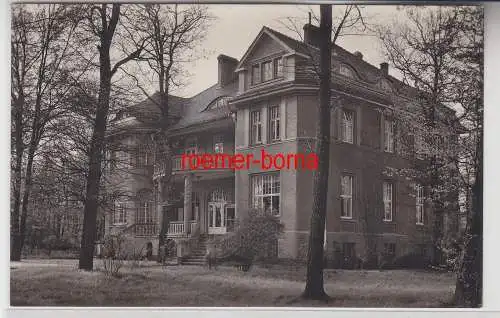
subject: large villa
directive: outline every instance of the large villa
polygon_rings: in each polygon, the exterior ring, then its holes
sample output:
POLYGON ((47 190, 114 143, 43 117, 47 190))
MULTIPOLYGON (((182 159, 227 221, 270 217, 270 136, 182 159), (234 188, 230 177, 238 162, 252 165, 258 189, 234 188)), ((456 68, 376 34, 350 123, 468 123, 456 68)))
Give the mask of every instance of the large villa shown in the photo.
MULTIPOLYGON (((190 98, 169 97, 169 108, 176 120, 168 129, 169 141, 176 145, 172 162, 165 162, 160 154, 152 155, 150 134, 156 130, 154 122, 160 112, 153 101, 146 100, 119 113, 107 133, 113 142, 126 145, 135 151, 111 153, 111 156, 120 157, 128 169, 115 168, 108 172, 114 185, 131 194, 115 202, 113 212, 106 215, 106 233, 124 232, 138 246, 152 246, 153 255, 157 254, 163 213, 170 221, 164 239, 176 241, 191 239, 198 243, 182 246, 177 252, 186 262, 212 237, 227 235, 233 230, 235 222, 253 207, 261 208, 279 219, 284 226, 284 232, 276 245, 275 253, 278 258, 305 258, 312 205, 313 168, 301 166, 266 166, 250 163, 264 153, 275 158, 289 154, 302 154, 306 156, 313 153, 317 122, 318 86, 312 65, 318 54, 317 27, 307 24, 304 28, 304 41, 299 41, 264 26, 240 60, 224 55, 218 55, 218 78, 214 85, 190 98), (253 158, 237 167, 233 164, 203 164, 202 158, 194 165, 197 155, 219 154, 222 163, 237 158, 253 158)), ((397 136, 401 125, 396 125, 393 110, 412 100, 414 90, 389 74, 387 62, 374 66, 365 61, 361 52, 351 53, 336 45, 332 58, 333 81, 332 88, 338 107, 332 108, 329 181, 325 238, 326 257, 345 260, 357 257, 370 258, 366 251, 394 256, 415 253, 432 257, 436 225, 444 235, 458 231, 458 209, 435 214, 426 203, 424 187, 402 176, 386 174, 387 167, 398 168, 410 167, 414 160, 418 160, 417 147, 399 144, 397 136)), ((450 109, 448 116, 455 116, 450 109)))

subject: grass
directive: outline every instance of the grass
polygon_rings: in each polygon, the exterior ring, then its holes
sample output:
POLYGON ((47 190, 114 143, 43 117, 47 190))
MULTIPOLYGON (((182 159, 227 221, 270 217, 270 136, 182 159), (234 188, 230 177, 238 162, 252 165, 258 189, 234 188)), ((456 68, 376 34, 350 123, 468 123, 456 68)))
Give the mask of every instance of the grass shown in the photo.
MULTIPOLYGON (((220 267, 215 270, 192 266, 175 266, 161 267, 151 262, 139 268, 133 268, 128 263, 122 270, 122 278, 107 277, 102 271, 88 272, 77 270, 77 261, 69 260, 30 260, 11 264, 11 306, 169 306, 236 306, 322 306, 345 307, 436 307, 443 306, 453 295, 455 278, 453 274, 430 272, 401 270, 385 271, 355 271, 329 270, 325 272, 325 289, 331 299, 327 304, 297 299, 304 287, 305 268, 287 266, 255 267, 245 273, 229 267, 220 267)), ((96 260, 96 267, 103 267, 100 262, 96 260)))

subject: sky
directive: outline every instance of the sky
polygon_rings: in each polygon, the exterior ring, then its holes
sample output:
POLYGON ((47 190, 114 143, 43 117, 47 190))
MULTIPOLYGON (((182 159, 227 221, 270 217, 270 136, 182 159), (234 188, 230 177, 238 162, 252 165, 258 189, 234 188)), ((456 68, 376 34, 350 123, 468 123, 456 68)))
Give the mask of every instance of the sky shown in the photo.
MULTIPOLYGON (((203 58, 186 68, 191 75, 188 85, 184 86, 177 94, 184 97, 190 97, 202 91, 217 82, 217 55, 222 54, 228 55, 240 60, 263 26, 267 26, 294 38, 300 39, 299 35, 287 26, 286 17, 302 20, 297 23, 300 31, 308 19, 308 11, 312 9, 318 17, 319 6, 293 5, 208 5, 209 10, 216 18, 209 29, 206 39, 203 44, 203 49, 209 53, 203 58)), ((363 55, 365 60, 376 66, 385 61, 377 38, 369 35, 357 35, 341 37, 337 44, 351 52, 360 51, 363 55)), ((362 8, 363 15, 370 24, 389 23, 395 19, 401 19, 403 13, 395 6, 383 5, 373 6, 367 5, 362 8)), ((339 20, 335 18, 343 10, 344 6, 338 6, 334 9, 334 23, 339 20)), ((389 70, 390 75, 397 76, 393 71, 389 70)))

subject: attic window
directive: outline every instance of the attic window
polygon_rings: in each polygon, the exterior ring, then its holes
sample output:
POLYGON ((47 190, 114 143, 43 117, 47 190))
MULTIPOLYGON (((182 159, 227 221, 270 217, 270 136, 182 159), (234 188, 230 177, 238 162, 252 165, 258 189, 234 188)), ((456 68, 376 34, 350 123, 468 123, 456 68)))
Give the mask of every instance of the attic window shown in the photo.
POLYGON ((392 85, 388 82, 390 81, 385 80, 381 80, 379 83, 379 87, 383 90, 387 92, 391 92, 392 90, 392 85))
POLYGON ((344 76, 354 79, 356 79, 356 75, 354 70, 349 66, 344 64, 343 64, 340 65, 339 73, 344 76))
POLYGON ((132 114, 130 112, 124 111, 120 111, 118 112, 117 112, 114 120, 119 120, 127 118, 132 117, 132 114))
POLYGON ((227 96, 222 96, 211 102, 207 108, 207 110, 217 109, 226 108, 228 105, 229 97, 227 96))

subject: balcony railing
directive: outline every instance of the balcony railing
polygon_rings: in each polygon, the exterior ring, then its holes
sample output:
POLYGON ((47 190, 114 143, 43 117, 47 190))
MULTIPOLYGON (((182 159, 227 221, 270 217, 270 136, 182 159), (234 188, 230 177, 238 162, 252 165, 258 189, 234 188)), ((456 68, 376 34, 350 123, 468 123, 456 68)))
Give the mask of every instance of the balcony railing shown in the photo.
MULTIPOLYGON (((175 222, 170 222, 168 231, 167 235, 170 236, 180 236, 184 235, 184 222, 182 221, 173 221, 175 222)), ((196 229, 197 225, 197 221, 191 221, 188 223, 190 227, 190 233, 194 233, 196 229)))
POLYGON ((135 235, 138 236, 154 236, 159 234, 159 228, 158 224, 135 224, 135 235))
POLYGON ((173 157, 172 168, 173 171, 186 171, 193 170, 197 171, 210 170, 228 170, 232 169, 232 159, 234 155, 230 153, 215 153, 211 154, 206 154, 205 158, 203 154, 187 156, 181 155, 173 157))

